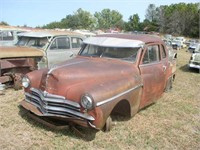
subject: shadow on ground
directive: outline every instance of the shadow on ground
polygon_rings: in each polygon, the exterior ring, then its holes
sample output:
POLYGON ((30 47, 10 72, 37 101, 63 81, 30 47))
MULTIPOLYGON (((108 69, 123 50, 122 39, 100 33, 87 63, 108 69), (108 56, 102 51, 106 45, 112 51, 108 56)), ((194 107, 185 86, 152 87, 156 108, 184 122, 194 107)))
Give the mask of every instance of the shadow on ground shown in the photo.
MULTIPOLYGON (((64 123, 62 126, 63 121, 53 120, 52 119, 50 123, 53 122, 57 124, 58 126, 58 123, 60 128, 55 128, 49 127, 49 126, 35 120, 27 114, 31 112, 29 112, 22 107, 20 106, 18 106, 19 110, 19 113, 18 113, 21 117, 21 118, 25 120, 30 124, 33 126, 37 127, 35 128, 40 128, 40 129, 53 132, 57 134, 67 136, 78 139, 81 139, 85 141, 90 141, 94 139, 97 132, 97 130, 94 130, 89 128, 85 128, 77 126, 68 125, 67 127, 66 123, 64 127, 64 123)), ((46 121, 48 121, 44 119, 46 118, 42 118, 46 121)))
POLYGON ((180 70, 184 72, 196 73, 200 73, 200 69, 190 68, 189 68, 188 64, 184 64, 186 65, 180 67, 180 70))

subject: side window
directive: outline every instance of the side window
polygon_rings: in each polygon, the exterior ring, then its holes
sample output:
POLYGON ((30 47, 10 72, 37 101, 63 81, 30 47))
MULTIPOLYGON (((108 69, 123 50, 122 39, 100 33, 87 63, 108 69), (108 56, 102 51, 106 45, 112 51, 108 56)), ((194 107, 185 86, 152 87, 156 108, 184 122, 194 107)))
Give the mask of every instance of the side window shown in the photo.
POLYGON ((10 41, 14 40, 13 32, 11 31, 0 31, 0 40, 10 41))
POLYGON ((164 45, 161 45, 161 49, 162 59, 166 58, 166 52, 163 46, 164 45))
POLYGON ((50 51, 51 50, 57 49, 57 39, 55 39, 52 43, 50 47, 50 51))
POLYGON ((153 46, 148 46, 144 55, 143 61, 143 65, 144 64, 155 62, 160 60, 159 50, 159 46, 157 45, 151 45, 153 46))
POLYGON ((37 43, 36 39, 30 39, 27 44, 29 46, 35 46, 37 43))
POLYGON ((61 49, 70 49, 70 41, 68 37, 59 37, 61 38, 56 38, 52 43, 50 47, 50 50, 61 49))
POLYGON ((80 48, 81 47, 82 39, 80 38, 75 37, 71 37, 72 48, 80 48))

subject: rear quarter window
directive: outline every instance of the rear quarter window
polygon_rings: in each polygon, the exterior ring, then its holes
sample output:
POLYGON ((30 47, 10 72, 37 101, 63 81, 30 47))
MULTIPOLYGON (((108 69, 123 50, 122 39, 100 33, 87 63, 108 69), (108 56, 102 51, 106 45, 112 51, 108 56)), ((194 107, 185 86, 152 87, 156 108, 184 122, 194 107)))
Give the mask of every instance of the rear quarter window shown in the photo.
POLYGON ((164 59, 167 57, 166 52, 163 45, 161 45, 161 56, 162 54, 161 58, 164 59))

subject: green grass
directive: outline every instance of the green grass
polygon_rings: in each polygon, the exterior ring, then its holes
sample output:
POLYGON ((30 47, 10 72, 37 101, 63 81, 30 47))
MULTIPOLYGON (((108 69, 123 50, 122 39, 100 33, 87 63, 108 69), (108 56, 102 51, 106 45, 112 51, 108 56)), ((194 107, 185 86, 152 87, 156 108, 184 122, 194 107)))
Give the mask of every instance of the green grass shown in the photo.
MULTIPOLYGON (((6 90, 5 95, 0 95, 0 149, 13 150, 20 149, 18 150, 28 149, 33 150, 38 149, 47 150, 51 149, 62 150, 70 149, 69 150, 89 149, 102 150, 119 150, 123 149, 140 150, 146 149, 150 150, 165 149, 175 149, 196 150, 200 149, 200 74, 195 70, 189 70, 187 66, 191 54, 190 54, 182 50, 178 52, 178 60, 176 76, 172 91, 164 94, 162 98, 155 104, 141 111, 132 118, 123 120, 119 118, 116 125, 110 132, 106 133, 100 131, 96 135, 95 139, 92 141, 87 141, 77 136, 74 132, 67 130, 56 131, 42 125, 29 118, 19 106, 19 102, 23 99, 23 91, 16 91, 12 89, 6 90)), ((88 130, 88 135, 90 134, 88 130)))

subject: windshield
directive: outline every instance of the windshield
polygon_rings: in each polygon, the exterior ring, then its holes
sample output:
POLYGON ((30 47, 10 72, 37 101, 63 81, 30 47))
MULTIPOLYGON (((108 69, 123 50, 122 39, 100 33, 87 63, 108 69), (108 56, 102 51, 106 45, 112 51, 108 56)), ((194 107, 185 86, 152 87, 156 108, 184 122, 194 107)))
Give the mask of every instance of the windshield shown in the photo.
POLYGON ((47 44, 48 40, 46 37, 42 38, 32 37, 21 37, 17 43, 16 45, 19 46, 25 46, 32 47, 41 48, 45 48, 43 47, 47 44))
POLYGON ((115 47, 104 47, 93 45, 88 45, 90 44, 86 45, 85 46, 81 52, 78 54, 82 56, 97 57, 104 57, 109 58, 120 59, 126 61, 135 62, 136 60, 137 55, 139 48, 140 47, 132 48, 115 47))

